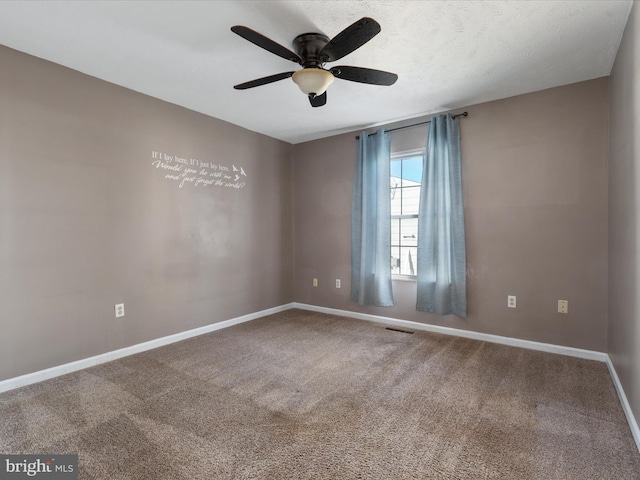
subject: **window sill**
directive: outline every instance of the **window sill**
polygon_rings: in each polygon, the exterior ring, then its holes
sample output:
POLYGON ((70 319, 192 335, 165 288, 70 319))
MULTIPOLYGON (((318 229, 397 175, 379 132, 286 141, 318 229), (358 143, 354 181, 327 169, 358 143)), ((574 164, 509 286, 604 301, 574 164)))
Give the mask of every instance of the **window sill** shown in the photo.
POLYGON ((394 281, 413 282, 413 283, 417 282, 417 278, 416 276, 406 275, 392 275, 392 281, 394 281))

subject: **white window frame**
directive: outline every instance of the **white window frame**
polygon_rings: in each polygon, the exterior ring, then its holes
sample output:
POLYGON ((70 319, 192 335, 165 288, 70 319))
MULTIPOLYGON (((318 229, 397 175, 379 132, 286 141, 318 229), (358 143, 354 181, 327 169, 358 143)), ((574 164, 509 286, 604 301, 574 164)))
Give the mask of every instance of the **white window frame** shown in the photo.
MULTIPOLYGON (((426 152, 426 148, 419 148, 421 149, 416 149, 396 152, 392 153, 390 160, 391 162, 400 160, 406 158, 418 156, 424 158, 426 152)), ((392 273, 392 280, 415 282, 417 281, 417 275, 398 274, 392 273)), ((389 219, 399 219, 418 218, 418 214, 393 215, 393 213, 389 219)), ((391 248, 395 247, 402 248, 402 245, 397 245, 391 244, 391 248)), ((392 258, 388 259, 391 263, 392 258)), ((416 265, 416 273, 417 271, 417 263, 416 265)))

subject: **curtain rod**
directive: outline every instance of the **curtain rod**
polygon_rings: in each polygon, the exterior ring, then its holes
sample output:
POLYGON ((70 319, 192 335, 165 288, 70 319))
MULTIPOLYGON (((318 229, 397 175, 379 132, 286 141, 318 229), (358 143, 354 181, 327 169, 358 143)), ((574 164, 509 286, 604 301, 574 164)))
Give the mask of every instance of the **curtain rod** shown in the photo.
MULTIPOLYGON (((430 123, 430 119, 429 121, 422 122, 404 126, 394 128, 390 129, 384 130, 385 133, 403 129, 430 123)), ((463 117, 467 117, 469 113, 465 111, 464 113, 453 115, 452 118, 463 117)), ((369 133, 367 136, 377 135, 377 132, 372 132, 374 133, 369 133)), ((354 138, 358 139, 361 137, 357 136, 354 138)))

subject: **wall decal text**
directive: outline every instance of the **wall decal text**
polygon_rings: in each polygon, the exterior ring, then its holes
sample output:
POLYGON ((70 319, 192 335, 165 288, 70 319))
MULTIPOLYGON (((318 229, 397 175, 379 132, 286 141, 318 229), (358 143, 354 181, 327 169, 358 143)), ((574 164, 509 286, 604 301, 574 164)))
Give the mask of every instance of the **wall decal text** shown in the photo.
POLYGON ((152 165, 155 169, 162 170, 164 174, 164 178, 176 182, 181 189, 186 186, 201 187, 217 187, 243 189, 246 185, 247 174, 242 166, 232 164, 228 166, 213 162, 208 162, 197 159, 182 157, 158 151, 151 151, 152 165))

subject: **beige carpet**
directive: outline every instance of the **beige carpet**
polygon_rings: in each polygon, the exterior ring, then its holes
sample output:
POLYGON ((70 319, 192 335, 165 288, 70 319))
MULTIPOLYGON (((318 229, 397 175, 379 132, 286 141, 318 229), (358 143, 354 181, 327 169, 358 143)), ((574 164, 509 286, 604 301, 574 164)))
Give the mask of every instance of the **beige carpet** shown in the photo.
POLYGON ((298 310, 292 310, 102 365, 0 395, 0 453, 79 453, 81 479, 332 479, 598 479, 640 479, 640 458, 605 364, 425 332, 410 334, 388 330, 383 325, 298 310))

